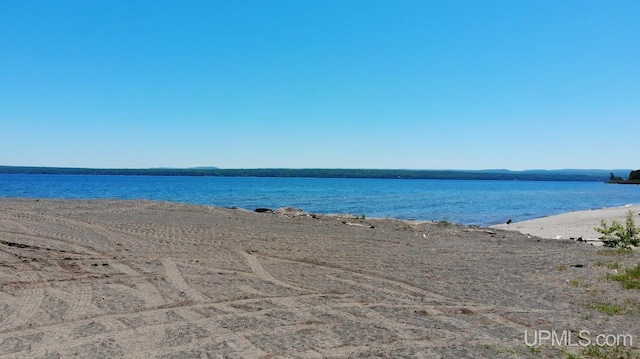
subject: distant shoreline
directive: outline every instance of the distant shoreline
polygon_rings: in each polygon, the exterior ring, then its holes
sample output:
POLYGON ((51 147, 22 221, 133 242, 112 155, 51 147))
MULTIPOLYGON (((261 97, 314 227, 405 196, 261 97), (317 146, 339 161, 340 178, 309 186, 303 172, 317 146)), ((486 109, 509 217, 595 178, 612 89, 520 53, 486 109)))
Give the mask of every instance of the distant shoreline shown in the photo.
MULTIPOLYGON (((361 178, 384 179, 429 179, 452 180, 503 180, 510 181, 514 180, 531 181, 566 181, 607 182, 612 170, 529 170, 521 171, 499 170, 415 170, 393 169, 293 169, 279 168, 245 169, 195 168, 178 169, 174 168, 124 169, 101 169, 85 168, 51 167, 0 166, 0 174, 38 174, 61 175, 130 175, 153 176, 207 176, 230 177, 276 177, 299 178, 361 178)), ((613 171, 621 173, 630 171, 622 169, 613 171)))
POLYGON ((615 180, 613 181, 607 181, 607 183, 612 184, 621 184, 636 185, 640 185, 640 181, 636 180, 615 180))

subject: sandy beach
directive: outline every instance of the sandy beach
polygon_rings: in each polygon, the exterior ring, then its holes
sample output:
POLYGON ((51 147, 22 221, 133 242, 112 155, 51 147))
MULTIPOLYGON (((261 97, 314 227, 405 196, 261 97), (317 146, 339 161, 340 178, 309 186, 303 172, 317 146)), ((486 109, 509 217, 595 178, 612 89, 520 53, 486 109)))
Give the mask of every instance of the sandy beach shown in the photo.
POLYGON ((599 233, 593 228, 601 227, 601 221, 604 220, 610 225, 614 220, 624 224, 627 212, 631 210, 634 214, 636 225, 640 225, 640 205, 633 206, 625 206, 593 210, 579 211, 567 213, 531 220, 493 226, 493 228, 519 231, 519 232, 543 238, 558 239, 581 239, 598 244, 602 243, 597 239, 603 235, 599 233))
POLYGON ((619 218, 618 209, 575 213, 493 228, 469 227, 443 222, 419 222, 382 219, 359 219, 349 215, 315 215, 291 209, 260 213, 245 210, 145 201, 0 199, 0 358, 557 358, 569 353, 584 354, 576 345, 526 345, 537 331, 589 332, 585 336, 629 334, 634 340, 622 349, 638 355, 640 346, 640 291, 624 289, 606 276, 639 263, 639 253, 622 254, 567 239, 548 239, 593 236, 585 231, 603 218, 619 218), (601 310, 607 304, 624 308, 613 315, 601 310))

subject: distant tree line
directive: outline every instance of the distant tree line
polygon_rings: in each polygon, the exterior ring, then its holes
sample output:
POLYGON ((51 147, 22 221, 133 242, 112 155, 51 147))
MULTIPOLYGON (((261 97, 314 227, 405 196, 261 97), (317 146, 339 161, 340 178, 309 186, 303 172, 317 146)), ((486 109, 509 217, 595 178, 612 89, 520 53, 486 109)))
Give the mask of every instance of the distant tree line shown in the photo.
POLYGON ((608 179, 605 171, 578 171, 562 170, 546 171, 542 170, 520 171, 498 170, 478 170, 474 171, 454 170, 413 170, 391 169, 291 169, 281 168, 247 169, 193 168, 184 169, 164 168, 136 169, 97 169, 83 168, 0 166, 0 174, 44 174, 67 175, 135 175, 158 176, 210 176, 233 177, 280 177, 303 178, 368 178, 391 179, 431 179, 454 180, 512 180, 535 181, 595 181, 604 182, 608 179))

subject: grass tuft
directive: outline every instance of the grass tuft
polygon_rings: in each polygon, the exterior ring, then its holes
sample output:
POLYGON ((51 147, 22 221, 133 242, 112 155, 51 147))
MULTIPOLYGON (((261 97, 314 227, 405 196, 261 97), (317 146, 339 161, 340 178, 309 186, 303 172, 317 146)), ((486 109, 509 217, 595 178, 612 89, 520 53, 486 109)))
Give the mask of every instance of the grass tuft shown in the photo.
POLYGON ((604 314, 612 316, 622 314, 626 311, 626 306, 617 303, 599 302, 595 302, 591 304, 591 308, 600 312, 604 314))
POLYGON ((589 359, 640 359, 640 355, 631 351, 631 350, 622 346, 589 346, 582 349, 582 358, 589 359))
POLYGON ((623 287, 623 288, 628 289, 636 289, 640 290, 640 263, 634 267, 630 268, 626 268, 623 273, 612 275, 610 277, 612 280, 619 281, 623 287))
POLYGON ((596 266, 602 267, 606 267, 609 269, 620 269, 621 267, 621 266, 619 262, 614 262, 598 261, 596 264, 596 266))

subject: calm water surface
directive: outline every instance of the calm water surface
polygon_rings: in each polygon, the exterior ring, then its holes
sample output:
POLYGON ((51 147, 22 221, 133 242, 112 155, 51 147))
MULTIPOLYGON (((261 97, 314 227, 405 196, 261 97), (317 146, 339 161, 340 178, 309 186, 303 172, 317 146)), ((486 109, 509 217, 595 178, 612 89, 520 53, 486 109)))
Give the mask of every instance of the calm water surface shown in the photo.
POLYGON ((350 213, 372 217, 386 217, 423 220, 444 220, 466 224, 490 225, 503 222, 510 218, 517 221, 541 217, 571 211, 636 204, 640 204, 640 186, 624 185, 611 185, 595 182, 490 181, 379 179, 267 178, 128 176, 36 175, 0 175, 0 197, 61 198, 74 199, 83 198, 144 199, 251 209, 259 207, 279 208, 287 206, 297 207, 313 213, 350 213))

